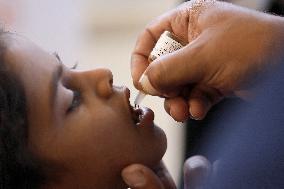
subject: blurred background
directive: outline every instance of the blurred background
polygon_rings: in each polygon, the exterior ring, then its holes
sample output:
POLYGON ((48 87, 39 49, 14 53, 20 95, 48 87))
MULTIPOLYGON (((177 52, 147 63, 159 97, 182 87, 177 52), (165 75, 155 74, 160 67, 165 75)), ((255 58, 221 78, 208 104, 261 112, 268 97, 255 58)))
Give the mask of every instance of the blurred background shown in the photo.
MULTIPOLYGON (((27 37, 42 47, 46 50, 51 52, 56 51, 67 66, 72 66, 75 62, 79 63, 78 69, 87 69, 99 67, 106 67, 112 70, 114 77, 114 84, 128 86, 131 91, 131 99, 132 103, 137 92, 132 85, 132 80, 130 74, 130 54, 135 44, 136 38, 146 24, 159 15, 183 2, 182 0, 146 0, 142 1, 134 0, 111 0, 105 1, 93 0, 5 0, 0 0, 0 22, 8 30, 17 32, 27 37)), ((183 162, 185 155, 190 153, 184 151, 185 145, 186 134, 195 132, 184 128, 182 123, 178 123, 168 116, 163 109, 163 101, 155 97, 147 97, 141 106, 147 106, 153 109, 155 113, 155 123, 164 129, 168 138, 168 149, 164 159, 175 181, 179 183, 183 162)), ((231 2, 259 10, 278 9, 283 1, 257 0, 236 0, 231 2)), ((191 139, 191 143, 197 141, 191 139)))

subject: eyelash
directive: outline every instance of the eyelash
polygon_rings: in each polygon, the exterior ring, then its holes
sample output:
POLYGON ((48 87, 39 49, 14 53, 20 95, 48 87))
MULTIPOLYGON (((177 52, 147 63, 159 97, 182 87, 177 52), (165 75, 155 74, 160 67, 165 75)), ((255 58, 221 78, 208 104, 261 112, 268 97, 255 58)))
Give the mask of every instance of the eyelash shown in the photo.
MULTIPOLYGON (((53 54, 57 59, 59 62, 59 63, 63 64, 63 63, 58 53, 57 52, 53 52, 53 54)), ((70 67, 71 70, 76 70, 77 68, 79 63, 76 61, 73 66, 70 67)))
POLYGON ((80 106, 81 102, 81 96, 79 92, 77 91, 73 91, 73 96, 72 101, 68 109, 67 108, 67 113, 69 113, 73 111, 78 107, 80 106))
MULTIPOLYGON (((72 90, 73 94, 72 101, 70 105, 67 110, 67 113, 70 113, 76 109, 81 103, 81 96, 79 92, 74 90, 73 92, 72 90)), ((53 53, 53 54, 58 60, 62 65, 62 62, 60 57, 58 53, 56 52, 53 53)), ((78 62, 74 62, 76 63, 71 67, 69 69, 73 70, 77 70, 76 69, 78 65, 78 62)))
MULTIPOLYGON (((73 93, 72 101, 67 111, 67 113, 69 113, 75 110, 81 103, 81 96, 79 92, 79 91, 72 90, 74 91, 72 91, 73 93)), ((76 70, 78 65, 78 62, 74 62, 76 63, 71 67, 69 68, 72 70, 76 70)))

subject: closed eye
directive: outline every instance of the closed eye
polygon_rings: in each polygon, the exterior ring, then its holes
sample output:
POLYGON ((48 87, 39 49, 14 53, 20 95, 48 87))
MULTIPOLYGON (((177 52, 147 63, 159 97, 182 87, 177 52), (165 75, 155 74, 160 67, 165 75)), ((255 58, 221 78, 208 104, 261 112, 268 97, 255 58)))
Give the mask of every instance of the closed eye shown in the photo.
MULTIPOLYGON (((54 55, 59 62, 60 64, 64 64, 63 63, 58 53, 56 52, 51 53, 54 55)), ((73 70, 77 69, 78 65, 78 62, 75 62, 73 66, 70 67, 71 70, 73 70)))
POLYGON ((67 111, 67 113, 70 113, 77 109, 80 105, 81 103, 81 96, 79 92, 77 91, 73 91, 73 97, 71 103, 68 108, 67 111))

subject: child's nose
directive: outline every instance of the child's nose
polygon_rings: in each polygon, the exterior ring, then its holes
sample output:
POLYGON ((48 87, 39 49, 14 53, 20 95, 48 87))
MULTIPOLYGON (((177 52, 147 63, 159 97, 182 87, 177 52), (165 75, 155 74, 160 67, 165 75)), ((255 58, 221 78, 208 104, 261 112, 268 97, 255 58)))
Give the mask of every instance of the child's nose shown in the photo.
POLYGON ((111 71, 107 69, 100 68, 100 69, 93 70, 85 72, 86 75, 84 76, 87 76, 88 82, 91 89, 92 90, 94 90, 95 94, 100 97, 105 98, 106 98, 110 97, 113 92, 113 85, 112 87, 113 81, 113 76, 111 71))

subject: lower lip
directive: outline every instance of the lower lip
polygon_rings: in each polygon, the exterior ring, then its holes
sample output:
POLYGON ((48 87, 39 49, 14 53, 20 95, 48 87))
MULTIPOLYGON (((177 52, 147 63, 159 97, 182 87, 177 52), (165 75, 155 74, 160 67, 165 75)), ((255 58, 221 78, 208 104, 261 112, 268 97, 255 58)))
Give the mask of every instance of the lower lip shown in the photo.
POLYGON ((140 121, 137 125, 137 126, 142 127, 147 127, 155 125, 153 124, 154 118, 154 113, 151 109, 144 107, 142 108, 141 109, 142 114, 140 115, 141 117, 140 121))

